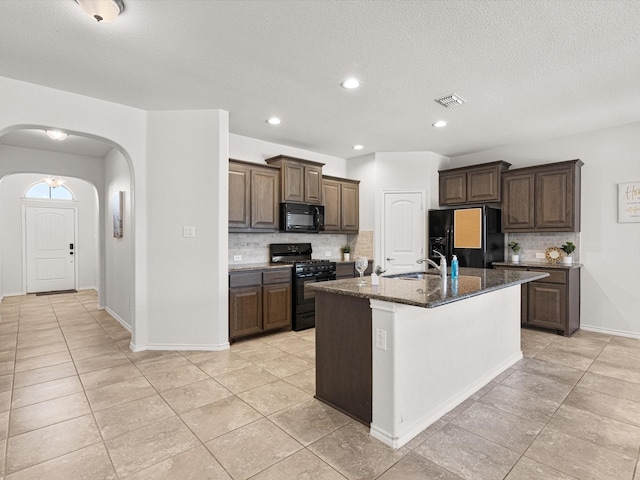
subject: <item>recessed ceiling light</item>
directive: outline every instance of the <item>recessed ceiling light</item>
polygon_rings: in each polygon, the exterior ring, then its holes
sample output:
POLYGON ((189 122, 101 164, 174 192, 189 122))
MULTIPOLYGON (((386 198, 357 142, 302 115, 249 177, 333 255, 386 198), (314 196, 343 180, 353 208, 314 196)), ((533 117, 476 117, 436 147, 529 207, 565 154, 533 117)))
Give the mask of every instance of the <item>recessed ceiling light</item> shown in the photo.
POLYGON ((277 117, 270 117, 266 122, 271 125, 279 125, 281 122, 281 120, 277 117))
POLYGON ((433 127, 441 128, 446 126, 449 124, 445 121, 443 119, 432 124, 433 127))
POLYGON ((364 148, 363 145, 358 144, 351 147, 355 150, 362 150, 364 148))
POLYGON ((353 89, 357 88, 361 85, 359 80, 355 78, 349 78, 342 81, 340 85, 344 88, 349 89, 353 89))
POLYGON ((46 130, 47 135, 52 139, 60 141, 66 139, 68 136, 68 134, 58 130, 46 130))

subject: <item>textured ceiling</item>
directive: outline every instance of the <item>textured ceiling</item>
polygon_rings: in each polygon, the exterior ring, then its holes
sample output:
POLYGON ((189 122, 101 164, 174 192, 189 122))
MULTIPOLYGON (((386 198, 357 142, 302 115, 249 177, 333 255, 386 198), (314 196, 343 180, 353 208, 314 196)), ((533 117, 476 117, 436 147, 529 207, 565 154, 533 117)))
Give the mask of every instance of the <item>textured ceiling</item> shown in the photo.
POLYGON ((125 12, 112 24, 96 24, 71 0, 1 0, 0 5, 0 75, 149 110, 174 109, 223 109, 230 112, 230 132, 346 158, 376 151, 431 151, 453 156, 508 144, 548 139, 640 120, 640 0, 481 1, 235 0, 125 0, 125 12), (447 109, 432 100, 454 92, 466 100, 467 104, 447 109), (362 87, 354 91, 343 90, 338 83, 349 75, 361 78, 362 87), (267 125, 265 119, 275 114, 283 119, 279 127, 267 125), (441 118, 450 122, 448 128, 436 129, 430 125, 441 118), (350 148, 357 142, 366 147, 358 153, 350 148))

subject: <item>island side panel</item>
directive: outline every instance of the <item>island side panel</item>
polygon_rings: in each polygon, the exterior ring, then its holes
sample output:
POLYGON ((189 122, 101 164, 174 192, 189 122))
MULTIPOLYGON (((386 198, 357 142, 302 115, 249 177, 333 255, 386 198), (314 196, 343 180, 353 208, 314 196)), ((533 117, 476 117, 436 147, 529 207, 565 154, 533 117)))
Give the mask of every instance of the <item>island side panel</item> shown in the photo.
POLYGON ((316 301, 316 398, 336 408, 368 426, 372 418, 372 330, 371 323, 372 315, 368 299, 317 291, 315 295, 316 301))

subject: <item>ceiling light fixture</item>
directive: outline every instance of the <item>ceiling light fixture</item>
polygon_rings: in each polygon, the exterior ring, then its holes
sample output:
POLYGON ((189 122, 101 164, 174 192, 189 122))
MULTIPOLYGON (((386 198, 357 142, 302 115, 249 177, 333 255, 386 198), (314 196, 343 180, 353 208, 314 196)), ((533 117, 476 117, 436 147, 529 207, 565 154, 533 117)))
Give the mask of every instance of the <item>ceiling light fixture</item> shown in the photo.
POLYGON ((432 124, 433 127, 440 128, 447 126, 449 124, 445 121, 443 119, 432 124))
POLYGON ((355 78, 349 78, 342 81, 340 85, 344 88, 349 89, 353 89, 358 88, 361 84, 359 80, 355 78))
POLYGON ((65 180, 60 177, 56 176, 52 176, 50 175, 47 177, 43 178, 43 180, 49 187, 54 188, 58 187, 64 184, 65 180))
POLYGON ((75 0, 84 12, 99 23, 109 23, 116 19, 124 10, 124 4, 122 0, 75 0))
POLYGON ((46 130, 47 135, 52 139, 55 140, 60 141, 65 140, 68 136, 68 134, 59 130, 46 130))
POLYGON ((266 122, 271 125, 279 125, 281 122, 281 120, 277 117, 270 117, 266 122))
POLYGON ((364 148, 363 145, 358 144, 351 147, 355 150, 362 150, 364 148))

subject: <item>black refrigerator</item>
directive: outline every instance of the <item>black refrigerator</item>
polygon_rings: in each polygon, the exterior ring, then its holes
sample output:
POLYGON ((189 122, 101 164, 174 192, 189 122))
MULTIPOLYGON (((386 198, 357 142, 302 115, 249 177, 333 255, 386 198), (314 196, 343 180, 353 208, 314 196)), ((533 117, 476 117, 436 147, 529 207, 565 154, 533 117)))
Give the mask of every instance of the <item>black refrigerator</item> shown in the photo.
POLYGON ((446 256, 448 265, 450 265, 452 257, 455 253, 461 267, 491 268, 492 262, 504 261, 504 235, 501 231, 501 210, 484 205, 475 207, 440 210, 428 210, 428 257, 439 264, 439 257, 433 251, 438 251, 446 256))

